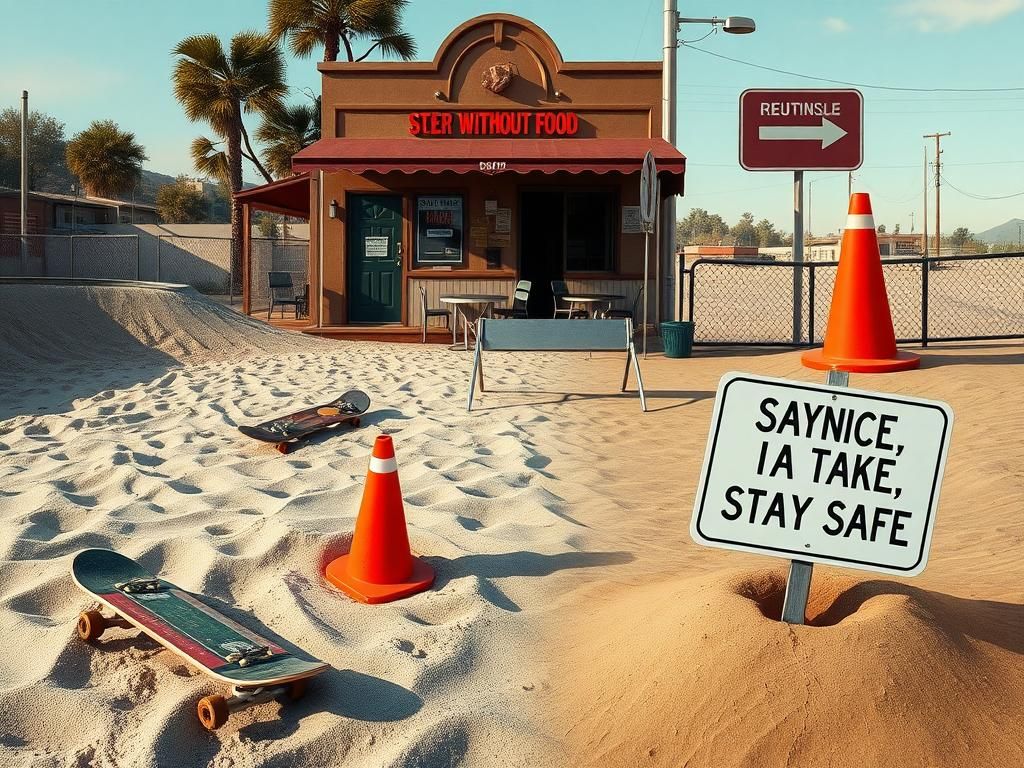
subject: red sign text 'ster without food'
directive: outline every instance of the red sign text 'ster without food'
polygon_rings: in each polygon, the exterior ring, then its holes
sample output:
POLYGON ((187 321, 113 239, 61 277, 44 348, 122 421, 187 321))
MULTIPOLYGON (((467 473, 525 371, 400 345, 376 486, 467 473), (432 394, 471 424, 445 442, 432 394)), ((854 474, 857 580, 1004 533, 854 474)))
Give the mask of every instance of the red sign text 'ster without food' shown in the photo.
POLYGON ((742 92, 740 99, 739 162, 746 170, 852 170, 860 167, 863 161, 863 97, 859 91, 851 89, 802 89, 780 90, 754 89, 742 92))
POLYGON ((439 137, 494 136, 513 137, 562 137, 575 135, 579 129, 579 118, 575 112, 567 111, 431 111, 409 113, 409 133, 414 136, 439 137))

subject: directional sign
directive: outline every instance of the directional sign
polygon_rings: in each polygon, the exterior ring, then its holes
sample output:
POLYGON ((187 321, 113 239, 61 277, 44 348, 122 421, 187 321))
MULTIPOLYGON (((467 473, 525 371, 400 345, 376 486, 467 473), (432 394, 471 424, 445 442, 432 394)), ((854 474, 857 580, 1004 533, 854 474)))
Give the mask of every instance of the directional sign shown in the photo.
POLYGON ((944 403, 908 397, 729 372, 720 380, 702 474, 691 520, 691 535, 699 544, 905 576, 918 575, 926 565, 953 419, 951 409, 944 403))
POLYGON ((816 89, 774 90, 751 89, 743 92, 740 97, 740 124, 739 155, 741 167, 750 170, 852 170, 861 166, 863 159, 863 97, 858 90, 820 90, 816 89))
POLYGON ((653 232, 653 225, 657 208, 657 170, 655 160, 652 152, 648 150, 644 157, 641 170, 640 189, 640 213, 641 223, 645 232, 653 232))

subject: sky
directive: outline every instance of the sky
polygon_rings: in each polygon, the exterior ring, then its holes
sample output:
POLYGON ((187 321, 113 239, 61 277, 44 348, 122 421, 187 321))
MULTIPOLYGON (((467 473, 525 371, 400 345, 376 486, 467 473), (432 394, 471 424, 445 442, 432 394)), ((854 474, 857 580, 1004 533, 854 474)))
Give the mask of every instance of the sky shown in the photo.
MULTIPOLYGON (((679 53, 678 146, 688 159, 685 196, 678 203, 680 218, 695 206, 720 214, 731 224, 746 210, 788 232, 793 228, 792 173, 746 171, 739 167, 737 155, 738 96, 746 88, 817 88, 845 86, 760 69, 713 56, 707 52, 794 73, 862 84, 865 106, 864 166, 854 173, 853 190, 870 192, 877 223, 921 231, 925 151, 934 158, 934 141, 925 142, 923 134, 951 131, 943 141, 942 229, 965 226, 975 233, 1024 214, 1024 195, 992 199, 1024 192, 1024 149, 1020 141, 1024 104, 1024 71, 1019 50, 1024 37, 1024 0, 710 0, 680 0, 680 13, 690 17, 743 15, 755 18, 757 33, 746 35, 712 34, 679 53), (961 89, 958 93, 891 89, 961 89)), ((193 173, 187 151, 192 138, 208 130, 187 120, 171 93, 172 48, 184 36, 211 31, 226 39, 239 30, 266 26, 266 0, 49 0, 45 5, 17 0, 0 0, 0 15, 7 29, 0 55, 0 106, 19 106, 21 90, 30 90, 31 107, 58 117, 71 137, 95 119, 112 119, 135 134, 150 155, 146 167, 166 174, 193 173)), ((660 60, 663 0, 412 0, 405 16, 405 28, 416 37, 420 59, 431 59, 443 38, 462 21, 478 14, 506 11, 530 18, 550 34, 567 60, 660 60)), ((847 173, 805 173, 811 232, 836 231, 845 221, 847 173)), ((315 59, 288 59, 287 77, 296 101, 320 89, 315 59)), ((709 34, 710 26, 689 23, 682 28, 682 39, 695 40, 709 34)), ((934 188, 930 190, 929 210, 934 217, 934 188)), ((245 180, 259 181, 250 168, 245 180)))

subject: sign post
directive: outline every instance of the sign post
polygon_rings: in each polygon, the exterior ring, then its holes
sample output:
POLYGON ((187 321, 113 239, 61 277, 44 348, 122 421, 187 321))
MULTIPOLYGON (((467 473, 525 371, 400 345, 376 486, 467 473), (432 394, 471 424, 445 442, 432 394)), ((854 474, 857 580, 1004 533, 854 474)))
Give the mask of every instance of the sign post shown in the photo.
POLYGON ((785 557, 792 561, 783 610, 784 621, 803 624, 813 562, 909 577, 921 573, 926 566, 953 420, 948 404, 906 396, 845 389, 848 374, 831 370, 827 384, 822 385, 736 373, 725 374, 719 384, 705 458, 690 527, 692 539, 707 546, 785 557))
POLYGON ((859 91, 851 89, 749 89, 740 95, 739 162, 744 169, 754 171, 794 171, 793 288, 793 344, 802 343, 802 315, 804 242, 803 211, 803 172, 811 170, 856 170, 863 162, 863 98, 859 91))
POLYGON ((657 168, 653 154, 649 149, 645 154, 642 164, 640 182, 640 212, 641 224, 645 235, 644 258, 644 273, 643 296, 644 301, 643 332, 643 358, 647 359, 648 302, 650 290, 648 282, 650 237, 654 230, 654 224, 658 201, 657 168))

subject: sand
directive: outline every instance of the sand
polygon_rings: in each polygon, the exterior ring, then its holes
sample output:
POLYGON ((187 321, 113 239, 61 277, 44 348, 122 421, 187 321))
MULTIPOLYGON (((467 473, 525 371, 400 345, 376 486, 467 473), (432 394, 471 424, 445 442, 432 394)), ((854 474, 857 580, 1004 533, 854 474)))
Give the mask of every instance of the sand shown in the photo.
POLYGON ((1024 414, 1012 395, 1023 370, 1020 345, 931 348, 920 371, 851 380, 852 385, 946 400, 958 415, 928 569, 915 580, 896 580, 826 567, 816 567, 807 627, 791 627, 775 621, 784 571, 778 560, 698 547, 689 540, 688 525, 717 379, 729 369, 818 381, 793 352, 704 351, 684 362, 653 356, 644 364, 652 412, 642 416, 635 394, 615 394, 622 360, 613 354, 491 355, 486 368, 493 387, 465 414, 470 355, 437 346, 333 342, 270 329, 186 290, 0 287, 0 635, 14 651, 0 667, 0 766, 634 766, 1007 766, 1023 764, 1024 608, 1021 435, 1024 414), (193 703, 218 687, 145 638, 117 629, 93 647, 74 637, 75 618, 89 603, 68 575, 74 553, 92 545, 121 550, 255 629, 305 649, 335 667, 296 705, 265 704, 238 714, 213 735, 198 728, 193 703), (395 438, 412 547, 438 570, 436 589, 397 603, 370 607, 356 604, 323 582, 323 565, 348 548, 372 439, 383 430, 395 438), (356 385, 375 399, 363 430, 316 440, 287 457, 238 435, 236 425, 327 400, 356 385))
POLYGON ((791 627, 778 623, 786 567, 779 560, 699 547, 689 539, 688 526, 718 378, 728 370, 740 370, 817 382, 823 375, 801 368, 798 352, 701 352, 691 361, 650 360, 645 369, 655 413, 641 420, 625 401, 566 403, 552 422, 554 443, 561 446, 547 467, 577 520, 589 527, 576 542, 585 549, 617 549, 629 554, 629 561, 594 572, 562 573, 552 586, 556 596, 542 634, 553 640, 537 662, 545 666, 543 710, 550 712, 552 738, 567 745, 566 764, 604 766, 950 766, 1007 766, 1024 764, 1024 728, 1018 715, 1024 705, 1024 569, 1022 562, 1024 481, 1020 452, 1024 413, 1013 395, 1024 368, 1020 345, 940 347, 922 351, 922 370, 882 376, 851 376, 851 385, 948 401, 957 416, 929 563, 921 577, 902 580, 817 565, 808 613, 813 626, 791 627), (588 449, 592 455, 583 466, 577 457, 588 449))

